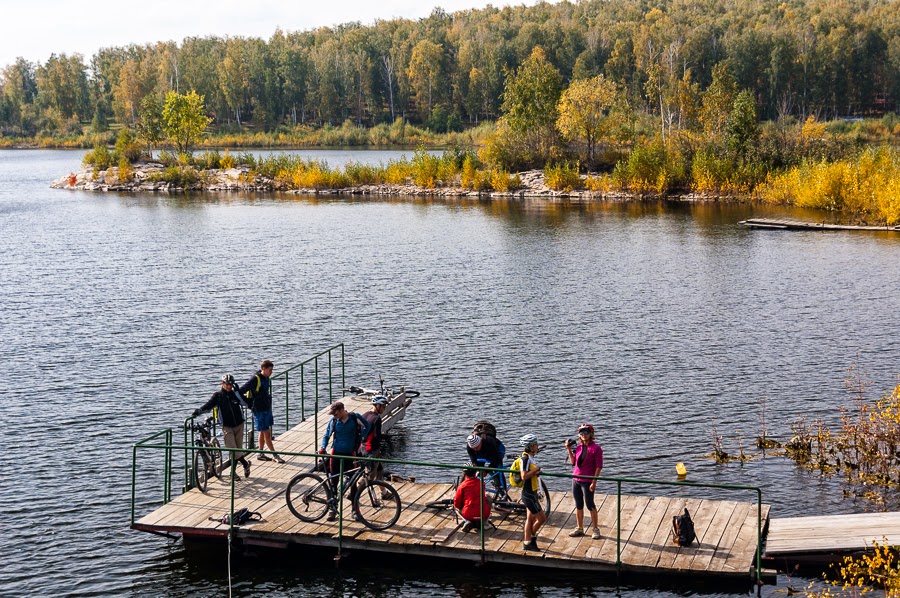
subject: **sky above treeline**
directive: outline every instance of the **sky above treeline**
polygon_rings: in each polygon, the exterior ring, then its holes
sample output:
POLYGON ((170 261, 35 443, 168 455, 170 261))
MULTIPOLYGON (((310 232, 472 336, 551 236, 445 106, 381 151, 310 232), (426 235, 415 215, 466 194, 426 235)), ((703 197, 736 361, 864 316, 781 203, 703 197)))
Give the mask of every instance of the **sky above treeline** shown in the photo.
POLYGON ((379 20, 399 18, 418 19, 427 17, 436 6, 449 13, 488 6, 533 5, 537 1, 477 0, 318 0, 302 0, 295 2, 280 0, 158 0, 146 3, 123 2, 119 0, 94 0, 84 3, 74 3, 69 0, 17 0, 3 3, 0 25, 0 68, 12 63, 19 57, 42 64, 53 54, 81 53, 87 63, 99 48, 170 41, 181 43, 185 37, 234 36, 269 38, 277 28, 287 31, 300 31, 355 21, 367 25, 379 20))

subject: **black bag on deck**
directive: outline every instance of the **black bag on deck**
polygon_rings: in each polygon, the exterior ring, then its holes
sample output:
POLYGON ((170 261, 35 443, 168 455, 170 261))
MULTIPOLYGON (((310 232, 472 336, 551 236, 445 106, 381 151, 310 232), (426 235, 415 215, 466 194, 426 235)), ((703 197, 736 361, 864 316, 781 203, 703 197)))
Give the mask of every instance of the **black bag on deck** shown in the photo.
POLYGON ((686 507, 684 513, 673 517, 673 541, 679 546, 691 546, 696 537, 694 524, 686 507))
MULTIPOLYGON (((234 525, 242 525, 249 522, 261 521, 262 519, 260 512, 253 512, 246 508, 242 508, 234 511, 234 525)), ((227 525, 230 523, 230 517, 228 513, 217 519, 210 517, 211 520, 227 525)))

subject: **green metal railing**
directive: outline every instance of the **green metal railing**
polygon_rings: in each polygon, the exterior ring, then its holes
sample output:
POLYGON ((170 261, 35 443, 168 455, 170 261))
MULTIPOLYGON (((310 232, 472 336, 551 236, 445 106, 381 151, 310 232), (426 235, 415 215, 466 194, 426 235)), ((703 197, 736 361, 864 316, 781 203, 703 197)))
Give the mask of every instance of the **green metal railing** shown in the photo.
MULTIPOLYGON (((757 509, 756 582, 761 585, 762 503, 762 489, 752 486, 657 480, 604 476, 579 476, 579 479, 594 479, 600 482, 611 482, 616 484, 617 507, 616 522, 616 569, 620 572, 622 565, 621 556, 622 548, 621 527, 622 523, 621 508, 623 484, 668 486, 683 488, 706 488, 733 491, 751 491, 756 493, 757 509)), ((171 450, 183 450, 186 454, 196 448, 190 445, 175 445, 171 444, 172 430, 166 429, 133 444, 131 526, 135 525, 135 497, 137 458, 138 449, 165 450, 166 470, 164 478, 164 504, 171 501, 171 450), (150 443, 162 436, 166 438, 163 444, 150 443)), ((404 460, 329 455, 329 458, 340 459, 340 488, 342 497, 346 460, 452 470, 456 472, 470 466, 466 465, 404 460)), ((339 500, 338 520, 338 558, 343 551, 343 500, 339 500)), ((269 450, 221 448, 222 452, 253 454, 269 454, 269 450)), ((231 520, 234 513, 234 501, 235 459, 231 459, 231 520)), ((548 471, 542 471, 540 476, 571 480, 574 474, 548 471)), ((315 453, 278 451, 280 455, 306 457, 315 459, 323 456, 315 453)), ((485 525, 481 524, 480 541, 481 561, 485 562, 485 525)), ((505 474, 510 470, 501 468, 471 467, 476 470, 488 473, 499 471, 505 474)), ((233 530, 233 523, 229 528, 229 538, 233 530)))
POLYGON ((343 343, 339 343, 317 354, 298 364, 291 366, 277 374, 271 376, 272 381, 284 379, 285 415, 284 413, 285 430, 290 429, 290 385, 291 373, 299 369, 300 383, 300 397, 301 421, 305 421, 306 417, 305 403, 306 375, 309 365, 312 364, 312 369, 314 396, 314 427, 318 431, 318 415, 320 408, 319 378, 320 364, 320 359, 327 359, 328 403, 333 402, 336 398, 333 387, 334 379, 334 354, 340 350, 341 384, 339 388, 343 389, 346 385, 345 378, 345 349, 343 343))

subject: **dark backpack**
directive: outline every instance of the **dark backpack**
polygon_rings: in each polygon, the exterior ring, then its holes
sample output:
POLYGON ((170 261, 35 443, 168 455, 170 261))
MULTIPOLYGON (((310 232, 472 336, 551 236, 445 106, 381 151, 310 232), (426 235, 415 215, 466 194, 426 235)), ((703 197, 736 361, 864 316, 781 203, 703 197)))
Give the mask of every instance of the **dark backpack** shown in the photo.
POLYGON ((505 458, 506 452, 506 448, 503 442, 497 438, 497 433, 495 425, 490 422, 485 420, 482 420, 475 423, 473 427, 472 433, 482 437, 489 436, 497 440, 501 461, 505 458))
MULTIPOLYGON (((246 508, 242 508, 234 512, 234 525, 242 525, 249 522, 261 521, 262 519, 260 512, 253 512, 246 508)), ((216 519, 212 517, 209 519, 229 526, 230 520, 229 514, 225 514, 220 518, 216 519)))
POLYGON ((497 434, 496 427, 490 422, 482 420, 477 422, 473 427, 473 433, 477 435, 487 435, 496 438, 497 434))
POLYGON ((691 546, 696 538, 696 536, 694 524, 686 507, 684 513, 673 517, 673 540, 677 545, 682 547, 691 546))

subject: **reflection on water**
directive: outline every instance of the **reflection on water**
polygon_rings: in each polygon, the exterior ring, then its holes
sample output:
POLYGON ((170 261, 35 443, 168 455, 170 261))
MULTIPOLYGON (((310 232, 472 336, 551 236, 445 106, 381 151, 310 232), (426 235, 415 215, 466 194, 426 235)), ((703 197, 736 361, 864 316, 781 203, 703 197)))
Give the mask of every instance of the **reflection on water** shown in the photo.
MULTIPOLYGON (((32 594, 220 594, 225 586, 224 562, 219 555, 206 564, 177 543, 128 530, 131 442, 163 427, 173 426, 210 395, 221 372, 247 377, 264 355, 284 367, 337 342, 347 343, 347 382, 371 387, 378 376, 422 391, 390 447, 398 459, 463 461, 463 439, 471 422, 488 416, 511 447, 525 431, 536 432, 547 449, 539 457, 546 469, 563 470, 563 442, 583 420, 596 424, 606 455, 605 474, 671 479, 677 462, 685 462, 694 481, 759 485, 775 516, 860 511, 868 505, 842 496, 840 479, 820 479, 776 457, 760 455, 746 465, 717 466, 708 459, 713 426, 725 437, 726 449, 750 448, 764 415, 772 434, 783 439, 799 415, 836 422, 845 371, 857 355, 878 393, 895 383, 899 362, 894 339, 900 318, 900 234, 750 231, 735 224, 746 217, 782 214, 812 218, 814 214, 748 205, 652 202, 575 204, 532 200, 336 197, 257 194, 103 195, 47 189, 50 180, 77 167, 80 152, 0 152, 0 330, 0 357, 8 378, 0 413, 10 432, 9 471, 0 478, 0 510, 8 515, 0 546, 8 564, 0 574, 0 593, 26 589, 32 594)), ((589 595, 614 591, 633 598, 681 591, 561 582, 541 574, 520 583, 505 572, 463 570, 446 577, 386 568, 378 577, 265 555, 235 565, 237 594, 295 594, 301 587, 332 595, 589 595)), ((142 513, 159 501, 159 472, 148 455, 148 476, 137 481, 142 513)), ((444 480, 447 473, 421 471, 420 479, 444 480)), ((739 592, 714 587, 708 593, 731 596, 739 592)), ((276 434, 284 421, 276 408, 276 434)))

